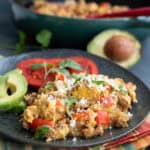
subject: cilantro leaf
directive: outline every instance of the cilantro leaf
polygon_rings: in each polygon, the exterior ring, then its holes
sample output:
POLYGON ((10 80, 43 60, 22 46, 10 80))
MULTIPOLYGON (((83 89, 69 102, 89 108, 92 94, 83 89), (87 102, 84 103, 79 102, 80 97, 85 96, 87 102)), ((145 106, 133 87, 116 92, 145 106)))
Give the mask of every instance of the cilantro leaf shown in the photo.
POLYGON ((19 53, 23 52, 25 48, 25 42, 27 37, 25 33, 22 31, 18 31, 18 35, 19 41, 16 45, 16 52, 19 53))
POLYGON ((105 81, 93 80, 92 81, 92 82, 98 85, 105 84, 106 82, 105 81))
POLYGON ((112 93, 114 90, 115 92, 115 87, 111 86, 112 93))
POLYGON ((42 139, 46 138, 46 137, 50 131, 50 128, 48 126, 44 125, 39 127, 38 127, 34 135, 34 139, 39 140, 37 139, 42 139))
POLYGON ((53 87, 54 87, 54 83, 50 82, 47 82, 46 86, 45 84, 45 88, 49 89, 53 87))
POLYGON ((52 35, 53 34, 49 31, 47 30, 43 30, 41 31, 36 35, 36 39, 39 44, 41 44, 43 48, 47 48, 49 45, 51 41, 52 35))
POLYGON ((68 115, 71 116, 70 108, 72 104, 75 104, 77 100, 75 98, 72 97, 68 98, 64 99, 64 100, 66 104, 66 110, 68 115))
POLYGON ((121 94, 128 94, 128 91, 123 88, 125 87, 121 84, 120 86, 119 84, 119 87, 121 94))
POLYGON ((50 68, 48 71, 48 73, 52 73, 57 72, 60 70, 57 68, 50 68))
POLYGON ((80 76, 78 75, 73 73, 72 75, 71 73, 71 77, 75 79, 76 79, 80 76))
POLYGON ((72 60, 68 60, 70 59, 62 61, 59 65, 59 68, 69 68, 77 70, 81 70, 81 68, 80 64, 72 60))
POLYGON ((79 77, 75 80, 74 84, 75 84, 83 78, 79 77))
POLYGON ((30 65, 31 69, 35 69, 33 70, 39 69, 43 67, 43 64, 32 64, 30 65))
POLYGON ((40 63, 42 64, 31 64, 30 68, 31 66, 31 69, 37 70, 35 69, 39 69, 43 67, 52 67, 54 64, 40 63))
POLYGON ((61 68, 63 69, 59 69, 60 72, 67 76, 70 76, 70 74, 68 70, 61 68))

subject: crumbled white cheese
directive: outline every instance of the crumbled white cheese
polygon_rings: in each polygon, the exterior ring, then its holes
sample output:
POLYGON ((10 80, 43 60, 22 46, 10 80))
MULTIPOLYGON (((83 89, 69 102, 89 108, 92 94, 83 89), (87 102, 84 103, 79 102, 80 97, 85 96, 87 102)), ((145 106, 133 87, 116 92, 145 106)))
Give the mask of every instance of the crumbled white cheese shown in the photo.
POLYGON ((55 106, 56 102, 56 98, 54 96, 50 95, 48 96, 48 100, 50 100, 55 106))
POLYGON ((88 100, 83 98, 78 102, 81 106, 84 106, 88 104, 88 100))
POLYGON ((108 104, 108 102, 105 98, 103 102, 104 104, 108 104))
POLYGON ((112 87, 115 87, 119 85, 113 80, 115 79, 109 79, 108 82, 112 87))
POLYGON ((86 112, 86 110, 78 108, 77 107, 77 112, 86 112))
POLYGON ((100 101, 97 101, 96 103, 97 105, 101 105, 100 101))
POLYGON ((70 127, 75 128, 76 126, 76 120, 72 119, 71 121, 70 119, 70 127))
POLYGON ((101 74, 102 75, 98 75, 97 77, 97 81, 98 80, 102 81, 100 80, 104 81, 107 81, 108 79, 108 77, 101 74))
POLYGON ((85 76, 80 80, 83 81, 87 81, 88 82, 88 86, 89 88, 93 87, 94 84, 93 84, 92 80, 94 80, 94 76, 90 75, 86 76, 85 76))
POLYGON ((75 137, 71 140, 74 142, 78 141, 77 140, 77 138, 75 137))
POLYGON ((97 113, 94 113, 93 116, 95 119, 97 117, 97 113))
POLYGON ((58 80, 56 82, 55 80, 55 85, 57 89, 58 92, 62 94, 66 93, 67 89, 65 86, 64 81, 58 80))
POLYGON ((68 79, 65 81, 67 89, 70 90, 72 89, 74 85, 75 79, 68 79))
POLYGON ((134 115, 130 112, 128 112, 128 116, 131 117, 134 115))
POLYGON ((99 87, 100 91, 105 91, 105 86, 101 84, 97 87, 99 87))

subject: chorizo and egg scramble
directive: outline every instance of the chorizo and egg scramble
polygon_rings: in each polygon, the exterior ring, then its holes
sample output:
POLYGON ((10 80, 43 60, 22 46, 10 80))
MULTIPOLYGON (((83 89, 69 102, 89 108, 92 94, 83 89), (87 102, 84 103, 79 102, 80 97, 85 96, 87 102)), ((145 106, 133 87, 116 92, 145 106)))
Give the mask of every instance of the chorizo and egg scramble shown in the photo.
POLYGON ((109 4, 111 3, 105 2, 99 3, 91 2, 87 2, 84 0, 79 0, 78 2, 74 0, 67 0, 63 3, 50 2, 43 0, 36 0, 32 6, 31 9, 38 13, 43 14, 51 15, 55 16, 70 17, 76 18, 77 17, 84 18, 88 18, 88 16, 93 15, 97 15, 110 14, 112 13, 125 11, 129 10, 129 8, 128 6, 114 5, 109 4))
POLYGON ((69 77, 68 77, 61 73, 57 73, 55 80, 51 82, 47 82, 45 86, 41 87, 37 92, 28 93, 25 97, 25 101, 28 105, 22 114, 22 124, 24 128, 28 129, 32 129, 35 133, 35 138, 39 138, 46 139, 46 141, 50 141, 58 139, 64 139, 67 137, 78 137, 89 138, 97 136, 102 136, 107 128, 119 127, 123 128, 128 126, 128 122, 132 117, 132 113, 128 112, 132 108, 132 104, 137 102, 135 90, 136 90, 136 86, 131 82, 126 83, 123 79, 119 78, 109 78, 108 76, 102 75, 80 73, 78 74, 73 74, 69 77), (37 125, 38 124, 42 125, 36 130, 37 125))

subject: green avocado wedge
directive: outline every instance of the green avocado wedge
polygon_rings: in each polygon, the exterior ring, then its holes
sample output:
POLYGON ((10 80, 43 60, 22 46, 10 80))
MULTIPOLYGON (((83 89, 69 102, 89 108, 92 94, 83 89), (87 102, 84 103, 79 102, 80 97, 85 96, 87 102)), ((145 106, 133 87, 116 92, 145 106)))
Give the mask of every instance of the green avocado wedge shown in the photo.
POLYGON ((16 107, 23 99, 23 98, 27 91, 28 86, 27 82, 25 78, 22 74, 21 70, 17 69, 15 69, 1 76, 0 77, 0 112, 4 112, 7 111, 12 110, 12 108, 16 107))
POLYGON ((24 112, 22 111, 26 108, 26 104, 22 99, 19 103, 10 110, 12 112, 19 113, 24 112))
POLYGON ((105 58, 111 60, 111 59, 107 57, 104 51, 104 47, 106 43, 112 36, 117 35, 121 35, 126 36, 133 40, 135 42, 136 50, 132 56, 126 60, 122 61, 112 61, 119 65, 127 69, 133 66, 134 65, 140 60, 141 56, 141 45, 139 41, 130 33, 129 32, 115 29, 108 29, 110 30, 106 30, 97 35, 89 42, 87 46, 87 50, 89 53, 97 55, 105 58))

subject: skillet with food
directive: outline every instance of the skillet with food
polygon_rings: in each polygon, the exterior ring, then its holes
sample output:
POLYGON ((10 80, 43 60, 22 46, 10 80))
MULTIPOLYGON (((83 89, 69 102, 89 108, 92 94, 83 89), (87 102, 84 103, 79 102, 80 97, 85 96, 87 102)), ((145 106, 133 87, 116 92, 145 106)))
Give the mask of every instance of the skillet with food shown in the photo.
MULTIPOLYGON (((23 30, 30 35, 33 35, 37 33, 43 29, 47 29, 51 31, 53 35, 51 46, 59 48, 57 47, 77 48, 81 48, 81 47, 85 49, 87 42, 96 34, 100 32, 105 29, 112 28, 126 29, 135 27, 144 27, 146 31, 146 29, 150 26, 148 19, 149 17, 144 18, 142 17, 138 17, 134 18, 130 17, 120 18, 114 18, 92 19, 86 19, 82 17, 69 17, 54 15, 50 15, 42 13, 38 13, 34 11, 30 8, 33 7, 33 1, 31 0, 12 0, 11 2, 12 10, 16 24, 19 29, 23 30)), ((130 1, 119 1, 121 0, 116 1, 110 0, 112 1, 107 1, 105 2, 109 2, 113 5, 111 6, 122 5, 131 8, 137 8, 141 7, 148 6, 150 5, 148 1, 144 0, 145 1, 136 0, 130 1)), ((57 0, 59 1, 54 1, 57 2, 63 2, 65 1, 57 0)), ((97 3, 102 2, 97 0, 97 3)), ((83 12, 83 14, 86 12, 81 9, 83 12)), ((53 1, 48 1, 51 2, 55 2, 53 1)), ((62 9, 62 13, 64 14, 63 11, 62 9)), ((61 14, 61 12, 57 11, 58 12, 61 14)), ((103 11, 103 6, 102 9, 103 11)))

